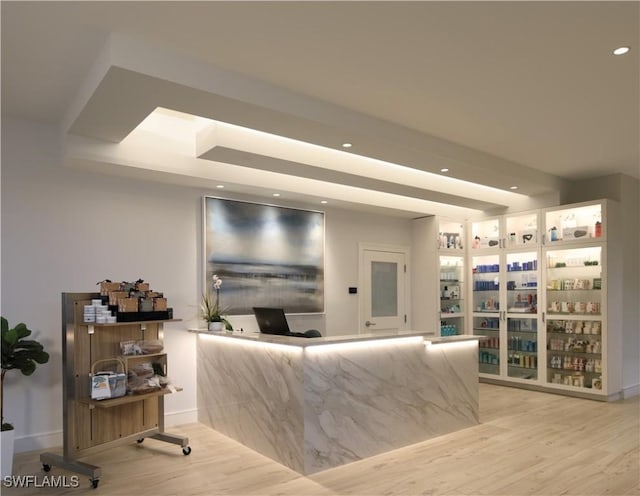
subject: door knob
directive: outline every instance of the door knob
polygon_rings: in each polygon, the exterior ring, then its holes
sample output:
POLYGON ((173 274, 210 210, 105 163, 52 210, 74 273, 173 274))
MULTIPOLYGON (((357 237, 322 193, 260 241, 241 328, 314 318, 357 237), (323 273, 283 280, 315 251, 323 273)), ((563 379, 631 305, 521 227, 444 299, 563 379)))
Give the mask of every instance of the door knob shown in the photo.
POLYGON ((365 325, 366 327, 375 326, 376 324, 368 320, 365 323, 365 325))

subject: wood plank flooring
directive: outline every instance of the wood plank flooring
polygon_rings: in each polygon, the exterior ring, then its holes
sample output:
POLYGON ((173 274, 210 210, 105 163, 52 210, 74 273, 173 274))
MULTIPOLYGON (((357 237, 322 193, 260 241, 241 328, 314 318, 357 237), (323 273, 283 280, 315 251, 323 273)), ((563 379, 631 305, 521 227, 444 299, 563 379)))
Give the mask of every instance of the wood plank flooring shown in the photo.
MULTIPOLYGON (((355 495, 359 496, 414 495, 542 496, 565 495, 587 496, 616 495, 640 496, 640 398, 606 403, 485 384, 480 384, 480 425, 308 477, 304 477, 200 424, 181 426, 170 431, 189 436, 193 454, 184 457, 179 447, 151 440, 110 450, 83 460, 102 467, 102 475, 98 489, 91 489, 86 477, 80 476, 80 486, 75 488, 2 488, 2 495, 121 495, 126 496, 203 495, 355 495)), ((16 454, 14 461, 14 474, 35 475, 38 483, 42 485, 44 473, 41 469, 37 452, 16 454)), ((73 474, 54 467, 48 475, 66 475, 68 480, 73 474)))

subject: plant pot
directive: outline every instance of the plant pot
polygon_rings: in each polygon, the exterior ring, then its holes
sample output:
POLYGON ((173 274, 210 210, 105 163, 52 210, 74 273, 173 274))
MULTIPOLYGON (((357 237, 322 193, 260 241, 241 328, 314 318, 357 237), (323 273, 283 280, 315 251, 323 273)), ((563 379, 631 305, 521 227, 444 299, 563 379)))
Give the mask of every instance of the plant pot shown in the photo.
POLYGON ((10 429, 12 430, 1 431, 1 436, 0 440, 1 444, 1 478, 12 475, 12 470, 14 450, 14 443, 15 429, 10 429))
POLYGON ((209 322, 208 325, 208 329, 209 331, 220 332, 224 330, 224 323, 222 322, 209 322))

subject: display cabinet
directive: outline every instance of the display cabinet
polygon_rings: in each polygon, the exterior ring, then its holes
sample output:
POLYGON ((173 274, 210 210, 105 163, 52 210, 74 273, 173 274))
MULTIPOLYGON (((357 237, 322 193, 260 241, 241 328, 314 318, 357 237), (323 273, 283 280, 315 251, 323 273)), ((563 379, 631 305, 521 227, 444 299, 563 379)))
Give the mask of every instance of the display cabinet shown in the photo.
POLYGON ((545 231, 543 248, 545 301, 544 300, 546 364, 544 381, 547 387, 557 390, 609 399, 619 398, 622 388, 622 308, 623 290, 622 243, 616 241, 615 235, 623 232, 618 203, 607 200, 597 200, 547 209, 544 212, 545 231))
POLYGON ((464 223, 437 217, 438 235, 436 242, 439 279, 439 288, 440 306, 439 311, 440 323, 440 335, 445 336, 465 334, 465 316, 466 308, 465 297, 466 293, 465 278, 465 228, 464 223))
POLYGON ((63 392, 63 454, 43 453, 39 457, 45 471, 57 466, 89 476, 94 488, 98 486, 101 473, 100 467, 86 463, 79 459, 122 444, 134 442, 140 443, 147 437, 181 446, 184 455, 191 453, 188 438, 167 433, 164 429, 164 395, 179 391, 175 385, 109 399, 96 400, 91 398, 91 385, 92 365, 98 362, 116 358, 127 366, 132 368, 144 361, 155 364, 167 373, 167 353, 153 353, 137 356, 121 356, 121 341, 163 341, 163 323, 178 319, 123 322, 103 324, 84 322, 83 308, 101 297, 99 293, 62 293, 63 392))
MULTIPOLYGON (((507 377, 528 380, 538 380, 538 302, 539 298, 538 287, 538 251, 519 251, 506 254, 506 283, 505 287, 506 297, 507 351, 507 377)), ((525 242, 520 244, 524 245, 528 244, 525 237, 525 242)), ((521 231, 517 236, 522 236, 521 231)))
POLYGON ((500 253, 496 253, 489 255, 471 256, 472 274, 472 304, 473 334, 478 335, 485 335, 487 339, 479 342, 479 370, 481 374, 500 376, 501 355, 500 351, 502 340, 501 332, 502 316, 500 302, 501 298, 500 291, 500 253))
MULTIPOLYGON (((469 332, 486 337, 479 344, 479 370, 481 380, 598 399, 619 398, 622 381, 622 331, 620 325, 622 290, 621 246, 611 240, 621 230, 617 203, 605 199, 587 202, 471 220, 466 223, 466 235, 456 233, 463 231, 460 222, 445 223, 436 217, 419 220, 426 228, 417 242, 424 242, 429 255, 417 274, 437 273, 439 278, 428 289, 429 298, 438 294, 441 334, 460 332, 463 319, 469 332), (460 304, 454 301, 460 280, 460 304), (458 323, 452 309, 461 312, 458 323)), ((413 303, 417 313, 425 311, 425 299, 413 303)))
POLYGON ((513 235, 525 241, 509 243, 502 241, 488 254, 471 256, 472 276, 473 334, 484 335, 488 338, 480 343, 479 358, 479 368, 481 377, 497 379, 512 379, 516 381, 538 381, 539 360, 538 351, 540 315, 538 309, 538 302, 540 298, 538 285, 539 275, 538 263, 539 247, 532 241, 537 239, 536 229, 529 227, 537 221, 535 217, 529 217, 513 235), (506 248, 511 244, 513 248, 506 248))
POLYGON ((413 220, 413 243, 418 249, 412 251, 412 326, 418 330, 433 330, 435 334, 446 336, 466 333, 467 296, 466 271, 466 248, 465 223, 433 216, 413 220))
POLYGON ((603 387, 604 360, 603 353, 603 335, 607 335, 604 317, 603 276, 603 246, 587 246, 555 250, 551 249, 546 250, 546 315, 547 353, 547 383, 601 391, 603 387))
POLYGON ((440 304, 440 336, 447 336, 461 334, 465 333, 465 295, 464 256, 439 255, 438 260, 439 264, 440 304))

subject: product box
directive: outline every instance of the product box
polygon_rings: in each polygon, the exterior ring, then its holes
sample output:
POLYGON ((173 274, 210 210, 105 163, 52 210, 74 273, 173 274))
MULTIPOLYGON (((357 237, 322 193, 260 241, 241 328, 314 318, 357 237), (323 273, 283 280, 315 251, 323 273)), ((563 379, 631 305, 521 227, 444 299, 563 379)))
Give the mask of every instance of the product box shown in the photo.
POLYGON ((91 398, 98 400, 115 398, 123 396, 126 394, 126 389, 127 375, 122 372, 98 372, 91 377, 91 398))
POLYGON ((118 312, 138 312, 139 308, 139 302, 138 298, 123 298, 118 300, 118 312))
POLYGON ((121 286, 120 282, 104 281, 100 282, 100 292, 101 296, 108 296, 109 293, 113 291, 119 291, 121 286))
POLYGON ((114 306, 118 305, 118 301, 121 299, 127 298, 129 296, 129 292, 123 291, 112 291, 108 293, 109 301, 109 305, 114 306))
POLYGON ((576 226, 578 227, 564 228, 562 229, 563 240, 568 240, 585 238, 589 238, 589 230, 588 226, 576 226))
POLYGON ((167 299, 165 298, 153 298, 153 310, 156 311, 166 311, 167 309, 167 299))

